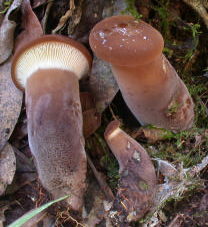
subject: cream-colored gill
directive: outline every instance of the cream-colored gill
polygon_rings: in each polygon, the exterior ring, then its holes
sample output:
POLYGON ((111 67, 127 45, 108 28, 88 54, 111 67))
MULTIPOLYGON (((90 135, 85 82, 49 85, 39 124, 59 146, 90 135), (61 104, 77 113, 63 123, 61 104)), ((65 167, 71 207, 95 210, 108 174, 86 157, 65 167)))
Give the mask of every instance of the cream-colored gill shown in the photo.
POLYGON ((89 70, 89 64, 87 59, 82 52, 73 46, 60 42, 44 42, 34 46, 30 48, 26 51, 22 53, 22 54, 18 59, 16 64, 15 71, 16 78, 22 87, 26 86, 27 77, 28 79, 33 73, 39 69, 57 68, 59 69, 68 70, 76 74, 79 80, 83 75, 86 75, 89 70))

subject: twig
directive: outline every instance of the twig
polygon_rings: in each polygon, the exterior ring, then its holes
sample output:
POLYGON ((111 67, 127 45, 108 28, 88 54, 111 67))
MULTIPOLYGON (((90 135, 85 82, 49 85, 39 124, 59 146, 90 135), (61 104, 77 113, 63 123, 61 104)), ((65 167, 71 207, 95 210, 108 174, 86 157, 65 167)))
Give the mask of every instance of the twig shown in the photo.
POLYGON ((204 0, 204 5, 201 1, 197 0, 182 0, 186 3, 191 6, 194 10, 198 12, 198 13, 202 18, 203 19, 205 24, 207 27, 208 29, 208 14, 205 8, 206 6, 207 8, 207 2, 205 6, 205 2, 204 0))
POLYGON ((48 2, 45 12, 44 16, 41 22, 41 25, 44 31, 44 35, 46 32, 46 26, 48 21, 48 17, 51 9, 54 3, 54 1, 52 0, 53 1, 48 2))
POLYGON ((168 226, 169 227, 177 227, 175 226, 180 227, 184 220, 184 215, 182 214, 177 214, 176 216, 171 222, 168 226))
POLYGON ((92 161, 88 155, 87 156, 88 163, 94 174, 101 188, 102 189, 109 200, 114 200, 114 196, 110 188, 102 177, 101 175, 96 169, 92 161))
POLYGON ((188 215, 184 215, 186 216, 184 217, 189 219, 198 226, 202 226, 197 222, 193 219, 193 218, 188 215))
POLYGON ((193 177, 199 173, 208 166, 208 154, 201 162, 201 163, 196 165, 191 168, 186 169, 186 173, 187 171, 191 177, 193 177))

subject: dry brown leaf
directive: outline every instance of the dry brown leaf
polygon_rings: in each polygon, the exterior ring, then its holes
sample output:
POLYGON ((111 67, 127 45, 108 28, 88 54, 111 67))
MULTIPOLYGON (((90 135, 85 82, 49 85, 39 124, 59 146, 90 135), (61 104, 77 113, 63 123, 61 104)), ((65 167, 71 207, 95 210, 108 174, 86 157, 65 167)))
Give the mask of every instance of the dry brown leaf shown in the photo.
POLYGON ((54 3, 54 1, 49 1, 49 2, 46 7, 44 16, 41 22, 42 27, 44 31, 44 35, 46 33, 48 28, 47 25, 48 19, 51 12, 51 9, 54 3))
POLYGON ((14 153, 15 151, 16 159, 16 170, 22 173, 25 172, 35 172, 36 170, 35 165, 34 167, 34 162, 23 154, 23 153, 18 150, 17 148, 13 147, 14 153))
MULTIPOLYGON (((34 164, 33 160, 26 157, 23 153, 18 150, 13 146, 13 149, 15 153, 16 157, 16 173, 13 180, 12 184, 7 186, 7 188, 5 192, 5 194, 12 194, 17 191, 21 188, 26 185, 30 182, 32 182, 37 179, 37 171, 34 164)), ((28 152, 32 153, 31 152, 30 149, 28 152)), ((28 147, 27 147, 28 149, 30 148, 28 147)))
POLYGON ((102 113, 102 112, 111 102, 115 96, 119 89, 119 88, 115 80, 113 75, 109 64, 101 60, 96 57, 94 57, 92 65, 92 67, 90 75, 90 81, 89 79, 90 85, 90 89, 92 93, 92 94, 95 98, 96 108, 98 112, 102 113))
POLYGON ((201 135, 200 136, 198 132, 195 136, 195 141, 194 146, 195 148, 199 146, 200 145, 202 140, 202 136, 201 135))
POLYGON ((3 223, 5 220, 4 212, 8 209, 9 209, 9 202, 7 201, 1 201, 0 204, 0 227, 3 227, 3 223))
POLYGON ((36 8, 40 6, 44 5, 49 2, 51 1, 49 0, 33 0, 32 3, 32 8, 36 8))
POLYGON ((13 49, 14 37, 14 31, 16 26, 16 22, 14 21, 9 20, 9 18, 13 12, 19 8, 21 4, 22 0, 14 0, 12 4, 7 12, 5 17, 3 21, 2 22, 0 29, 0 64, 1 64, 7 60, 11 54, 13 49))
POLYGON ((95 104, 93 96, 92 97, 91 93, 87 92, 80 92, 80 100, 82 108, 82 110, 83 112, 87 110, 91 109, 95 107, 95 104))
POLYGON ((20 173, 20 172, 16 174, 15 175, 14 179, 12 183, 12 184, 7 186, 7 188, 5 192, 5 194, 12 194, 19 190, 21 188, 28 184, 30 182, 32 182, 36 180, 37 178, 37 174, 36 172, 32 172, 28 173, 26 172, 20 173))
POLYGON ((175 167, 170 163, 167 161, 161 159, 155 158, 154 158, 151 160, 157 163, 157 170, 165 177, 165 181, 167 182, 169 177, 175 177, 175 178, 177 177, 179 173, 175 167))
POLYGON ((19 34, 15 41, 15 51, 22 47, 21 46, 30 41, 44 34, 40 23, 37 17, 33 11, 30 4, 30 0, 23 0, 21 7, 22 15, 22 19, 21 26, 24 30, 19 34))
POLYGON ((200 209, 201 211, 205 211, 208 210, 208 193, 204 194, 200 202, 200 209))
POLYGON ((11 78, 10 72, 11 64, 11 60, 10 58, 7 62, 0 66, 0 150, 3 148, 12 133, 13 130, 17 122, 20 113, 22 102, 23 93, 17 89, 13 82, 11 78))
MULTIPOLYGON (((5 10, 4 1, 1 0, 0 3, 0 12, 3 12, 5 10)), ((4 18, 4 14, 2 13, 0 13, 0 26, 4 18)))
POLYGON ((87 138, 91 135, 97 130, 101 123, 101 114, 96 112, 95 108, 95 104, 93 96, 88 92, 81 92, 80 95, 80 99, 82 108, 83 116, 83 133, 85 138, 87 138))
POLYGON ((16 159, 13 148, 12 147, 9 143, 7 143, 4 148, 0 153, 0 195, 2 195, 4 193, 7 186, 7 185, 12 183, 16 169, 16 159))
POLYGON ((88 214, 84 221, 84 226, 87 227, 94 227, 101 222, 106 215, 106 212, 104 208, 104 203, 103 203, 106 199, 105 195, 99 186, 97 182, 94 177, 90 177, 89 175, 88 182, 89 180, 88 189, 85 198, 85 205, 89 213, 88 214))
POLYGON ((83 133, 85 138, 87 138, 95 132, 99 127, 101 123, 101 114, 96 112, 96 110, 92 108, 92 109, 87 110, 83 112, 83 133))
POLYGON ((157 142, 157 141, 166 139, 167 137, 170 133, 169 131, 163 129, 157 128, 150 128, 143 126, 145 127, 140 127, 139 130, 138 130, 133 133, 132 132, 132 137, 138 139, 140 138, 144 139, 144 138, 148 140, 148 142, 155 143, 153 142, 157 142))

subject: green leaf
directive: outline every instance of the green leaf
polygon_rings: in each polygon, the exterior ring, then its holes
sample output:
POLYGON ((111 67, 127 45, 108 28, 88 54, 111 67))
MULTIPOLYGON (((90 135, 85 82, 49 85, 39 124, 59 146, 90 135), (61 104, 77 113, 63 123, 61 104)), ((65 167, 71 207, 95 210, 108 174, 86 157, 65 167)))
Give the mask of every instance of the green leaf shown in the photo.
POLYGON ((19 227, 32 218, 36 215, 50 206, 55 203, 65 199, 70 196, 68 195, 63 197, 62 197, 56 200, 50 202, 41 206, 34 210, 30 211, 24 215, 8 226, 9 227, 19 227))

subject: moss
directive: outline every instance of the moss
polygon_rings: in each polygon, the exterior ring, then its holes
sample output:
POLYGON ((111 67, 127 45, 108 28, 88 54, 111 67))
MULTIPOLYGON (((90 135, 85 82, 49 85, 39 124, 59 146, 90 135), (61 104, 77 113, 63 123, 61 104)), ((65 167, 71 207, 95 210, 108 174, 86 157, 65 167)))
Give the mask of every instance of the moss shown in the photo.
POLYGON ((113 192, 115 192, 117 189, 118 180, 120 179, 120 176, 118 172, 119 170, 119 165, 115 157, 109 154, 109 155, 104 156, 101 160, 101 163, 106 166, 107 166, 107 174, 108 180, 107 178, 110 187, 113 192))
POLYGON ((142 191, 149 191, 149 186, 146 182, 142 181, 140 181, 139 184, 139 189, 142 191))
POLYGON ((11 1, 5 1, 4 4, 4 10, 0 11, 0 14, 5 14, 8 10, 13 2, 13 0, 9 0, 11 1))
POLYGON ((142 18, 142 15, 138 13, 137 9, 135 7, 135 0, 125 0, 126 4, 126 8, 123 12, 122 10, 122 14, 127 14, 129 13, 133 16, 138 20, 138 19, 142 18))

